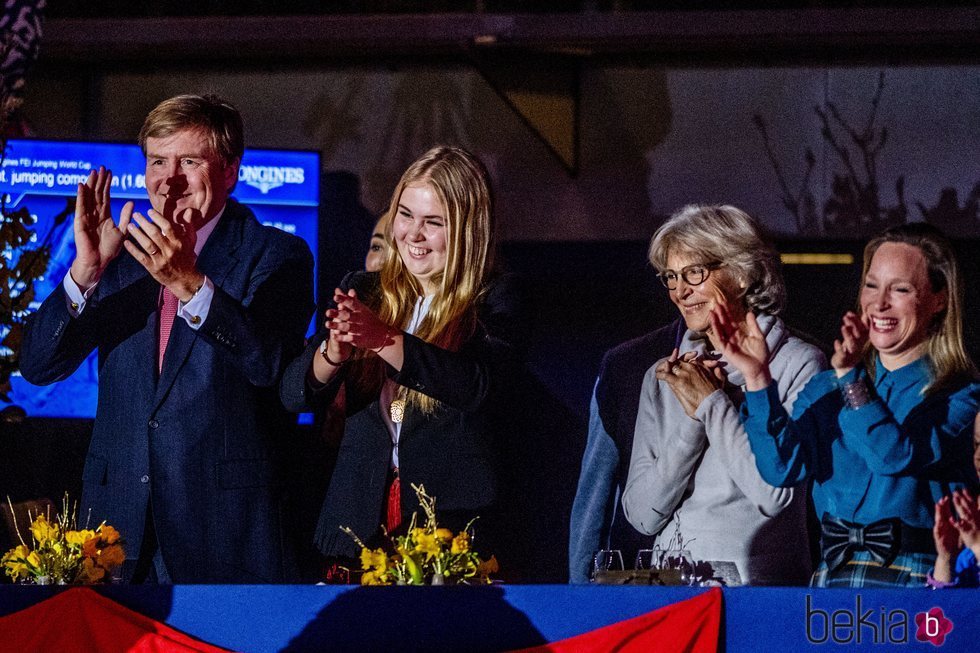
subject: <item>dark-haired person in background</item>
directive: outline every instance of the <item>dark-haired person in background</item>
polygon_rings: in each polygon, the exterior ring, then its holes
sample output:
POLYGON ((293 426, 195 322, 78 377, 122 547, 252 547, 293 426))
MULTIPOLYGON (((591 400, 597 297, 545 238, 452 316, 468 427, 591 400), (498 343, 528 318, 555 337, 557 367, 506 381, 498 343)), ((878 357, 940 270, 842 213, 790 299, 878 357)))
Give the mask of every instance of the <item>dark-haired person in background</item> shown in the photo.
POLYGON ((100 168, 78 187, 74 225, 76 256, 59 290, 51 294, 28 322, 20 364, 24 379, 40 385, 67 378, 94 348, 99 351, 99 390, 97 416, 85 466, 81 514, 93 525, 106 520, 125 538, 128 558, 122 576, 134 582, 215 583, 284 582, 295 578, 295 554, 282 522, 284 503, 281 460, 294 422, 278 401, 277 384, 285 364, 299 353, 313 307, 312 256, 302 239, 260 224, 249 210, 231 198, 245 146, 240 112, 215 96, 181 95, 162 102, 147 116, 138 139, 146 158, 146 185, 152 208, 144 218, 127 202, 117 224, 110 213, 111 172, 100 168))
POLYGON ((376 223, 369 243, 368 250, 365 256, 364 265, 365 271, 372 272, 380 271, 383 265, 385 260, 391 249, 385 238, 385 220, 383 215, 376 223))

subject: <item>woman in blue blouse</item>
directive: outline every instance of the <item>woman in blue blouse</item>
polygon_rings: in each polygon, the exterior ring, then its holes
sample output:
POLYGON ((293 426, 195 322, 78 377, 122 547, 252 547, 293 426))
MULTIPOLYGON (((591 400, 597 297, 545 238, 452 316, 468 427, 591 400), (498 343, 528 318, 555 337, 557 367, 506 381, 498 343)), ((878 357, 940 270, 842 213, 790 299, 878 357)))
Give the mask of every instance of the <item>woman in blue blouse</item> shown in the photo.
POLYGON ((773 485, 789 486, 809 478, 813 483, 813 500, 821 522, 822 560, 810 583, 822 587, 922 586, 937 555, 931 532, 935 502, 955 489, 977 483, 972 464, 972 434, 980 393, 976 370, 963 347, 961 316, 962 284, 950 244, 938 230, 926 224, 906 224, 887 231, 866 246, 858 311, 845 314, 831 362, 833 369, 814 376, 796 400, 791 417, 781 405, 770 379, 766 344, 752 316, 740 332, 723 306, 716 309, 711 320, 724 354, 745 375, 747 392, 742 415, 761 476, 773 485))

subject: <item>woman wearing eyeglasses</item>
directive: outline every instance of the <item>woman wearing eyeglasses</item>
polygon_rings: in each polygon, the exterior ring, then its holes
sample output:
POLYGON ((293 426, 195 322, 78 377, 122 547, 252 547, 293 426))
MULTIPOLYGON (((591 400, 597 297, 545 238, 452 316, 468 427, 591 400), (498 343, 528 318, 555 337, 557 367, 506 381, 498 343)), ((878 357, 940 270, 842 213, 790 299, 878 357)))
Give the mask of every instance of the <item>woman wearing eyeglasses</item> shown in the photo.
POLYGON ((785 304, 785 289, 776 253, 764 240, 753 218, 733 206, 689 206, 678 211, 654 234, 648 256, 688 327, 672 356, 655 364, 644 377, 623 506, 628 519, 639 531, 656 536, 657 547, 689 550, 695 561, 734 561, 744 584, 803 584, 808 580, 811 566, 805 515, 804 487, 776 488, 760 477, 739 414, 744 388, 742 375, 718 353, 719 345, 711 328, 712 308, 723 304, 742 326, 748 312, 754 312, 771 351, 769 364, 781 401, 788 411, 807 380, 827 365, 821 350, 793 336, 777 316, 785 304))

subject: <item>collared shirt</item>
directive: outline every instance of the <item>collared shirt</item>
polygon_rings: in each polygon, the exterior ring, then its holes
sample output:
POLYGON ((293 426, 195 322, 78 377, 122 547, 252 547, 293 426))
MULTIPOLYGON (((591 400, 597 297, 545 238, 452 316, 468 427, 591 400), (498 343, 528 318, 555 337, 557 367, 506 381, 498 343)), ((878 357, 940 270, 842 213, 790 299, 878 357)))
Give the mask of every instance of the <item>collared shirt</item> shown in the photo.
POLYGON ((773 388, 747 393, 742 415, 759 470, 768 482, 778 485, 791 485, 808 478, 813 480, 813 499, 818 515, 827 514, 862 524, 896 517, 909 525, 924 528, 933 527, 934 502, 954 489, 977 482, 972 460, 972 433, 980 399, 980 383, 970 383, 924 395, 922 391, 931 379, 928 361, 925 357, 891 372, 877 361, 871 401, 856 409, 846 408, 839 388, 857 381, 870 381, 867 373, 861 366, 838 380, 833 369, 814 376, 798 397, 791 419, 779 403, 773 388))
MULTIPOLYGON (((402 423, 392 421, 390 413, 390 407, 398 392, 398 384, 388 378, 382 388, 380 402, 382 417, 388 427, 391 436, 393 447, 391 465, 392 469, 397 469, 399 465, 399 445, 402 423)), ((411 317, 405 327, 403 332, 414 335, 423 320, 428 313, 435 295, 431 294, 418 298, 411 317)))
MULTIPOLYGON (((206 320, 214 294, 214 286, 210 279, 205 276, 204 284, 188 301, 178 303, 178 315, 193 329, 197 331, 206 320)), ((74 317, 78 317, 83 311, 88 300, 92 295, 98 285, 97 283, 83 293, 78 285, 72 278, 69 270, 66 274, 63 283, 66 294, 66 300, 69 312, 74 317)), ((226 208, 227 203, 215 216, 201 227, 196 233, 195 254, 199 256, 206 242, 216 227, 226 208)))

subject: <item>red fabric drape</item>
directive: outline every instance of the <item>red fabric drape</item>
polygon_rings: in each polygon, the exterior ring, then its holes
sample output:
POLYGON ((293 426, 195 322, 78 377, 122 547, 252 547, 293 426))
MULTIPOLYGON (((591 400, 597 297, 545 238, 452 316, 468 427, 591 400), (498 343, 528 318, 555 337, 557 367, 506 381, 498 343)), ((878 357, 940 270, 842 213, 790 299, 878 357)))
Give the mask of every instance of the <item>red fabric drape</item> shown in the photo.
POLYGON ((199 641, 168 626, 133 611, 87 588, 72 588, 49 599, 18 612, 0 618, 0 650, 27 653, 48 653, 55 651, 70 653, 111 653, 122 652, 145 653, 227 653, 227 650, 199 641))
POLYGON ((720 589, 714 588, 695 597, 664 607, 634 618, 607 626, 566 639, 513 653, 645 653, 655 652, 676 653, 718 653, 722 603, 722 593, 720 589))

